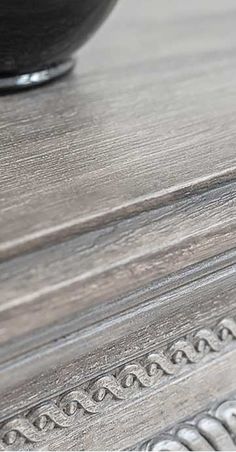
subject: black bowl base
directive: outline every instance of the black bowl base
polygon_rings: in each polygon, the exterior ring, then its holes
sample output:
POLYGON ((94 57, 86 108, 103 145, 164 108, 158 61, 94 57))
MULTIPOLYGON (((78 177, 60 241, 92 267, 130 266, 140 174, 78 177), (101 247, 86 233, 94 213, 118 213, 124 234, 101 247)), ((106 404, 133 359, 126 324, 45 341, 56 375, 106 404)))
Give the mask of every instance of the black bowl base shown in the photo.
POLYGON ((18 75, 10 76, 0 76, 0 93, 6 91, 13 91, 35 87, 39 85, 47 83, 62 76, 68 72, 73 68, 74 64, 74 59, 68 59, 68 60, 57 65, 54 65, 48 68, 44 69, 40 71, 18 75))

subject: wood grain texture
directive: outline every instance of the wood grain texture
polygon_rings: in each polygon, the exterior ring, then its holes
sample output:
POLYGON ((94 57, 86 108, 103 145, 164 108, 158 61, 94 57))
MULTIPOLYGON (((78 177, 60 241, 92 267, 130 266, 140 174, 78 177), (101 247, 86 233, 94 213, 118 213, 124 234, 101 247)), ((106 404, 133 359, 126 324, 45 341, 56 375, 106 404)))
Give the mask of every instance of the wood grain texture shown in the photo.
POLYGON ((2 439, 16 450, 22 425, 28 418, 39 431, 46 424, 42 412, 46 400, 53 405, 76 390, 81 395, 86 388, 90 396, 94 385, 109 380, 118 382, 120 374, 133 364, 143 379, 144 359, 160 352, 172 361, 171 347, 181 341, 197 355, 203 344, 209 352, 199 362, 189 359, 179 373, 167 374, 150 386, 141 384, 131 398, 120 398, 109 392, 104 411, 78 419, 79 423, 60 430, 58 425, 32 446, 26 437, 26 448, 57 450, 121 450, 153 437, 160 431, 171 428, 176 421, 191 416, 235 390, 236 360, 235 340, 217 348, 222 339, 216 327, 221 320, 236 319, 236 171, 235 128, 236 116, 235 1, 191 0, 176 1, 146 0, 137 4, 136 0, 120 0, 111 17, 93 40, 81 52, 75 72, 61 81, 38 90, 0 98, 0 421, 4 422, 2 439), (197 343, 196 335, 204 330, 214 340, 209 344, 197 343))
MULTIPOLYGON (((169 385, 173 384, 174 380, 184 373, 194 372, 196 368, 209 361, 222 358, 222 352, 227 354, 230 350, 235 352, 236 328, 236 321, 232 318, 224 318, 212 328, 202 328, 173 342, 165 349, 154 350, 150 353, 144 355, 119 368, 116 368, 92 381, 87 381, 85 385, 75 387, 70 391, 65 391, 39 405, 35 405, 28 410, 0 424, 0 446, 13 446, 14 450, 40 448, 41 444, 46 441, 50 444, 55 432, 61 439, 68 435, 72 435, 72 442, 76 438, 77 430, 83 428, 84 441, 88 441, 88 429, 86 433, 82 424, 97 422, 97 417, 101 418, 113 406, 115 412, 123 403, 125 411, 126 403, 138 398, 143 399, 150 396, 150 389, 154 393, 160 387, 167 384, 169 378, 169 385)), ((100 449, 101 440, 100 438, 95 450, 100 449)), ((136 422, 131 422, 133 428, 136 422)))
POLYGON ((41 344, 113 314, 119 313, 119 299, 169 275, 231 250, 236 246, 235 221, 236 195, 235 174, 235 127, 236 111, 234 75, 236 71, 232 41, 235 34, 234 19, 235 3, 228 0, 219 5, 210 0, 199 3, 197 7, 185 1, 180 6, 174 1, 167 9, 163 1, 150 0, 147 9, 143 1, 137 9, 135 0, 120 1, 109 21, 82 53, 74 75, 42 89, 0 98, 0 212, 0 285, 0 343, 8 347, 14 342, 26 350, 37 343, 41 344))
POLYGON ((64 432, 64 435, 53 434, 50 442, 45 442, 45 446, 52 450, 64 449, 70 443, 70 450, 76 450, 79 448, 83 450, 127 450, 141 438, 144 439, 149 437, 157 432, 157 425, 160 430, 176 423, 176 419, 183 419, 204 409, 210 404, 215 402, 217 398, 221 399, 225 397, 226 387, 229 393, 235 391, 235 382, 234 377, 236 369, 235 350, 224 354, 221 358, 211 361, 206 362, 205 366, 200 366, 192 373, 186 372, 170 384, 168 382, 154 391, 150 391, 146 397, 136 399, 128 402, 125 409, 121 406, 114 411, 111 406, 105 415, 86 423, 86 427, 88 434, 84 435, 83 427, 75 432, 64 432), (225 386, 221 385, 223 379, 225 386))
MULTIPOLYGON (((22 449, 18 446, 15 450, 69 450, 106 450, 128 450, 131 446, 156 434, 158 430, 162 430, 175 424, 177 420, 192 416, 218 400, 223 399, 226 395, 226 387, 229 393, 235 392, 236 353, 235 348, 230 348, 216 359, 205 360, 204 364, 196 367, 192 372, 187 369, 170 382, 168 378, 161 386, 146 390, 145 395, 122 402, 118 402, 116 409, 109 402, 103 413, 93 415, 89 417, 83 416, 78 418, 79 423, 78 428, 65 428, 60 431, 56 428, 49 433, 44 434, 44 440, 38 444, 25 444, 22 449), (221 385, 224 379, 225 386, 221 385)), ((14 451, 14 446, 9 448, 14 451)))
POLYGON ((129 306, 117 300, 127 294, 141 288, 155 280, 163 278, 173 273, 221 253, 230 251, 236 243, 236 219, 235 184, 224 187, 176 203, 120 222, 116 222, 108 226, 59 245, 47 248, 0 264, 1 297, 0 308, 0 342, 8 348, 11 342, 17 339, 18 347, 24 342, 27 348, 34 346, 32 341, 40 343, 56 338, 62 334, 80 329, 121 311, 129 306))
POLYGON ((236 74, 235 51, 231 44, 235 41, 235 2, 228 0, 215 4, 214 0, 200 1, 197 8, 186 0, 180 5, 173 0, 167 9, 164 1, 149 0, 148 8, 144 1, 136 8, 136 0, 122 1, 118 5, 111 18, 98 33, 96 38, 82 52, 74 75, 55 84, 35 91, 0 98, 0 149, 1 217, 0 221, 1 239, 0 252, 2 258, 54 239, 59 239, 109 220, 157 205, 170 196, 196 190, 235 177, 235 147, 236 93, 234 81, 236 74))
POLYGON ((43 403, 34 406, 30 409, 0 424, 0 445, 10 446, 13 442, 8 439, 17 430, 14 446, 23 447, 29 442, 30 447, 37 445, 44 440, 47 435, 50 440, 51 431, 57 429, 59 433, 68 428, 77 428, 81 417, 85 415, 88 419, 96 414, 101 415, 106 408, 108 404, 113 404, 115 410, 117 404, 138 396, 144 395, 146 388, 153 388, 163 382, 168 376, 176 376, 187 367, 202 363, 208 355, 216 356, 222 350, 227 351, 229 343, 236 343, 236 321, 232 318, 224 318, 212 328, 203 328, 188 336, 181 338, 164 349, 154 350, 119 368, 113 369, 108 373, 88 382, 84 385, 75 387, 70 391, 64 391, 55 398, 47 400, 43 403))
POLYGON ((236 307, 235 266, 231 266, 208 276, 204 277, 156 297, 154 290, 150 300, 124 312, 72 334, 35 349, 20 358, 17 357, 0 366, 0 390, 1 394, 0 403, 1 420, 59 394, 107 372, 114 368, 137 359, 144 354, 163 348, 185 336, 203 328, 213 328, 222 318, 234 318, 236 314, 236 307))

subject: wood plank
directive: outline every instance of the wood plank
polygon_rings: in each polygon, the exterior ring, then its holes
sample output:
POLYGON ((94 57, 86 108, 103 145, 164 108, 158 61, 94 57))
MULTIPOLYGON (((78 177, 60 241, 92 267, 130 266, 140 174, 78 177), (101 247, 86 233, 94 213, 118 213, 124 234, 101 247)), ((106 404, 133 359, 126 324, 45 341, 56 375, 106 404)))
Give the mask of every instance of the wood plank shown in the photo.
POLYGON ((214 328, 224 318, 236 318, 236 266, 234 265, 183 286, 159 296, 153 292, 149 300, 116 316, 111 317, 75 333, 63 337, 44 346, 38 348, 22 356, 13 359, 0 366, 0 390, 1 394, 0 405, 1 420, 29 407, 83 384, 113 369, 135 360, 149 352, 160 350, 175 341, 203 328, 214 328))
POLYGON ((187 0, 180 3, 173 1, 167 8, 165 0, 141 2, 138 9, 136 0, 122 0, 95 39, 82 50, 75 74, 54 84, 38 90, 2 97, 0 103, 0 255, 2 259, 53 240, 58 240, 107 221, 158 205, 175 194, 181 195, 235 177, 236 163, 235 143, 236 99, 235 81, 236 76, 235 49, 231 46, 235 39, 235 1, 217 3, 213 0, 201 1, 195 6, 187 0))
MULTIPOLYGON (((99 230, 84 234, 70 241, 13 259, 0 265, 1 298, 0 303, 0 343, 9 347, 12 343, 16 349, 24 344, 31 348, 37 342, 42 343, 66 333, 83 328, 107 317, 118 313, 129 307, 129 301, 125 304, 121 301, 127 294, 142 288, 156 280, 164 278, 176 272, 222 253, 230 252, 236 245, 235 229, 236 225, 236 184, 231 184, 224 187, 148 212, 122 222, 116 222, 99 230)), ((214 269, 209 264, 207 273, 214 269)))

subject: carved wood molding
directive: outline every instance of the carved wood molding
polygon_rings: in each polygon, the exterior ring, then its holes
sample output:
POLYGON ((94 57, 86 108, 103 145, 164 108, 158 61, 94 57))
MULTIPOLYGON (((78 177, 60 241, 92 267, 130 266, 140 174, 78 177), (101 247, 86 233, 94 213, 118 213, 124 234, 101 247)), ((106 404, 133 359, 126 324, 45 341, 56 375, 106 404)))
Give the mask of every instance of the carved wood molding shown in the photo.
POLYGON ((234 319, 225 318, 212 329, 208 328, 203 328, 193 334, 188 335, 172 344, 163 350, 146 354, 130 363, 115 369, 111 372, 87 383, 67 391, 52 399, 37 405, 13 418, 0 424, 0 449, 7 450, 18 448, 30 447, 47 439, 53 429, 65 429, 71 427, 77 427, 81 420, 81 416, 85 415, 90 416, 104 412, 106 407, 110 404, 137 396, 141 390, 158 384, 162 377, 177 374, 185 365, 198 363, 207 355, 216 354, 226 347, 228 343, 236 339, 236 323, 234 319))
POLYGON ((236 450, 236 396, 221 403, 215 408, 196 416, 190 420, 179 424, 172 430, 146 442, 140 446, 138 446, 133 450, 148 451, 203 451, 215 450, 222 451, 236 450))

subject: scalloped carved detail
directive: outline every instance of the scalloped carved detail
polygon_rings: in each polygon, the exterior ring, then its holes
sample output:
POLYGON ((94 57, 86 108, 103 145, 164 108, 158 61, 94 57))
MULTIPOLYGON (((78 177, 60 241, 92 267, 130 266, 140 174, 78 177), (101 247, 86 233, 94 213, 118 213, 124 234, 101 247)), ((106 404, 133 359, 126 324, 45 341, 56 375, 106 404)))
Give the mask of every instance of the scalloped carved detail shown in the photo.
MULTIPOLYGON (((0 429, 0 450, 12 450, 11 448, 22 448, 47 440, 48 436, 53 429, 65 429, 71 427, 77 427, 83 415, 91 416, 102 412, 108 404, 128 399, 135 395, 144 388, 156 385, 164 376, 177 374, 185 365, 198 363, 207 355, 216 353, 223 349, 229 342, 236 339, 236 323, 233 319, 225 318, 212 329, 204 328, 175 342, 170 346, 163 350, 146 354, 137 360, 116 369, 112 372, 62 394, 57 397, 36 406, 1 424, 0 429)), ((170 440, 168 447, 177 447, 180 438, 176 437, 170 440)), ((168 450, 179 450, 177 449, 164 449, 168 450)))
POLYGON ((146 442, 140 446, 136 447, 135 450, 146 451, 213 451, 217 450, 222 451, 236 450, 236 399, 232 398, 219 404, 217 407, 204 413, 199 414, 192 419, 183 423, 179 424, 172 430, 146 442))

